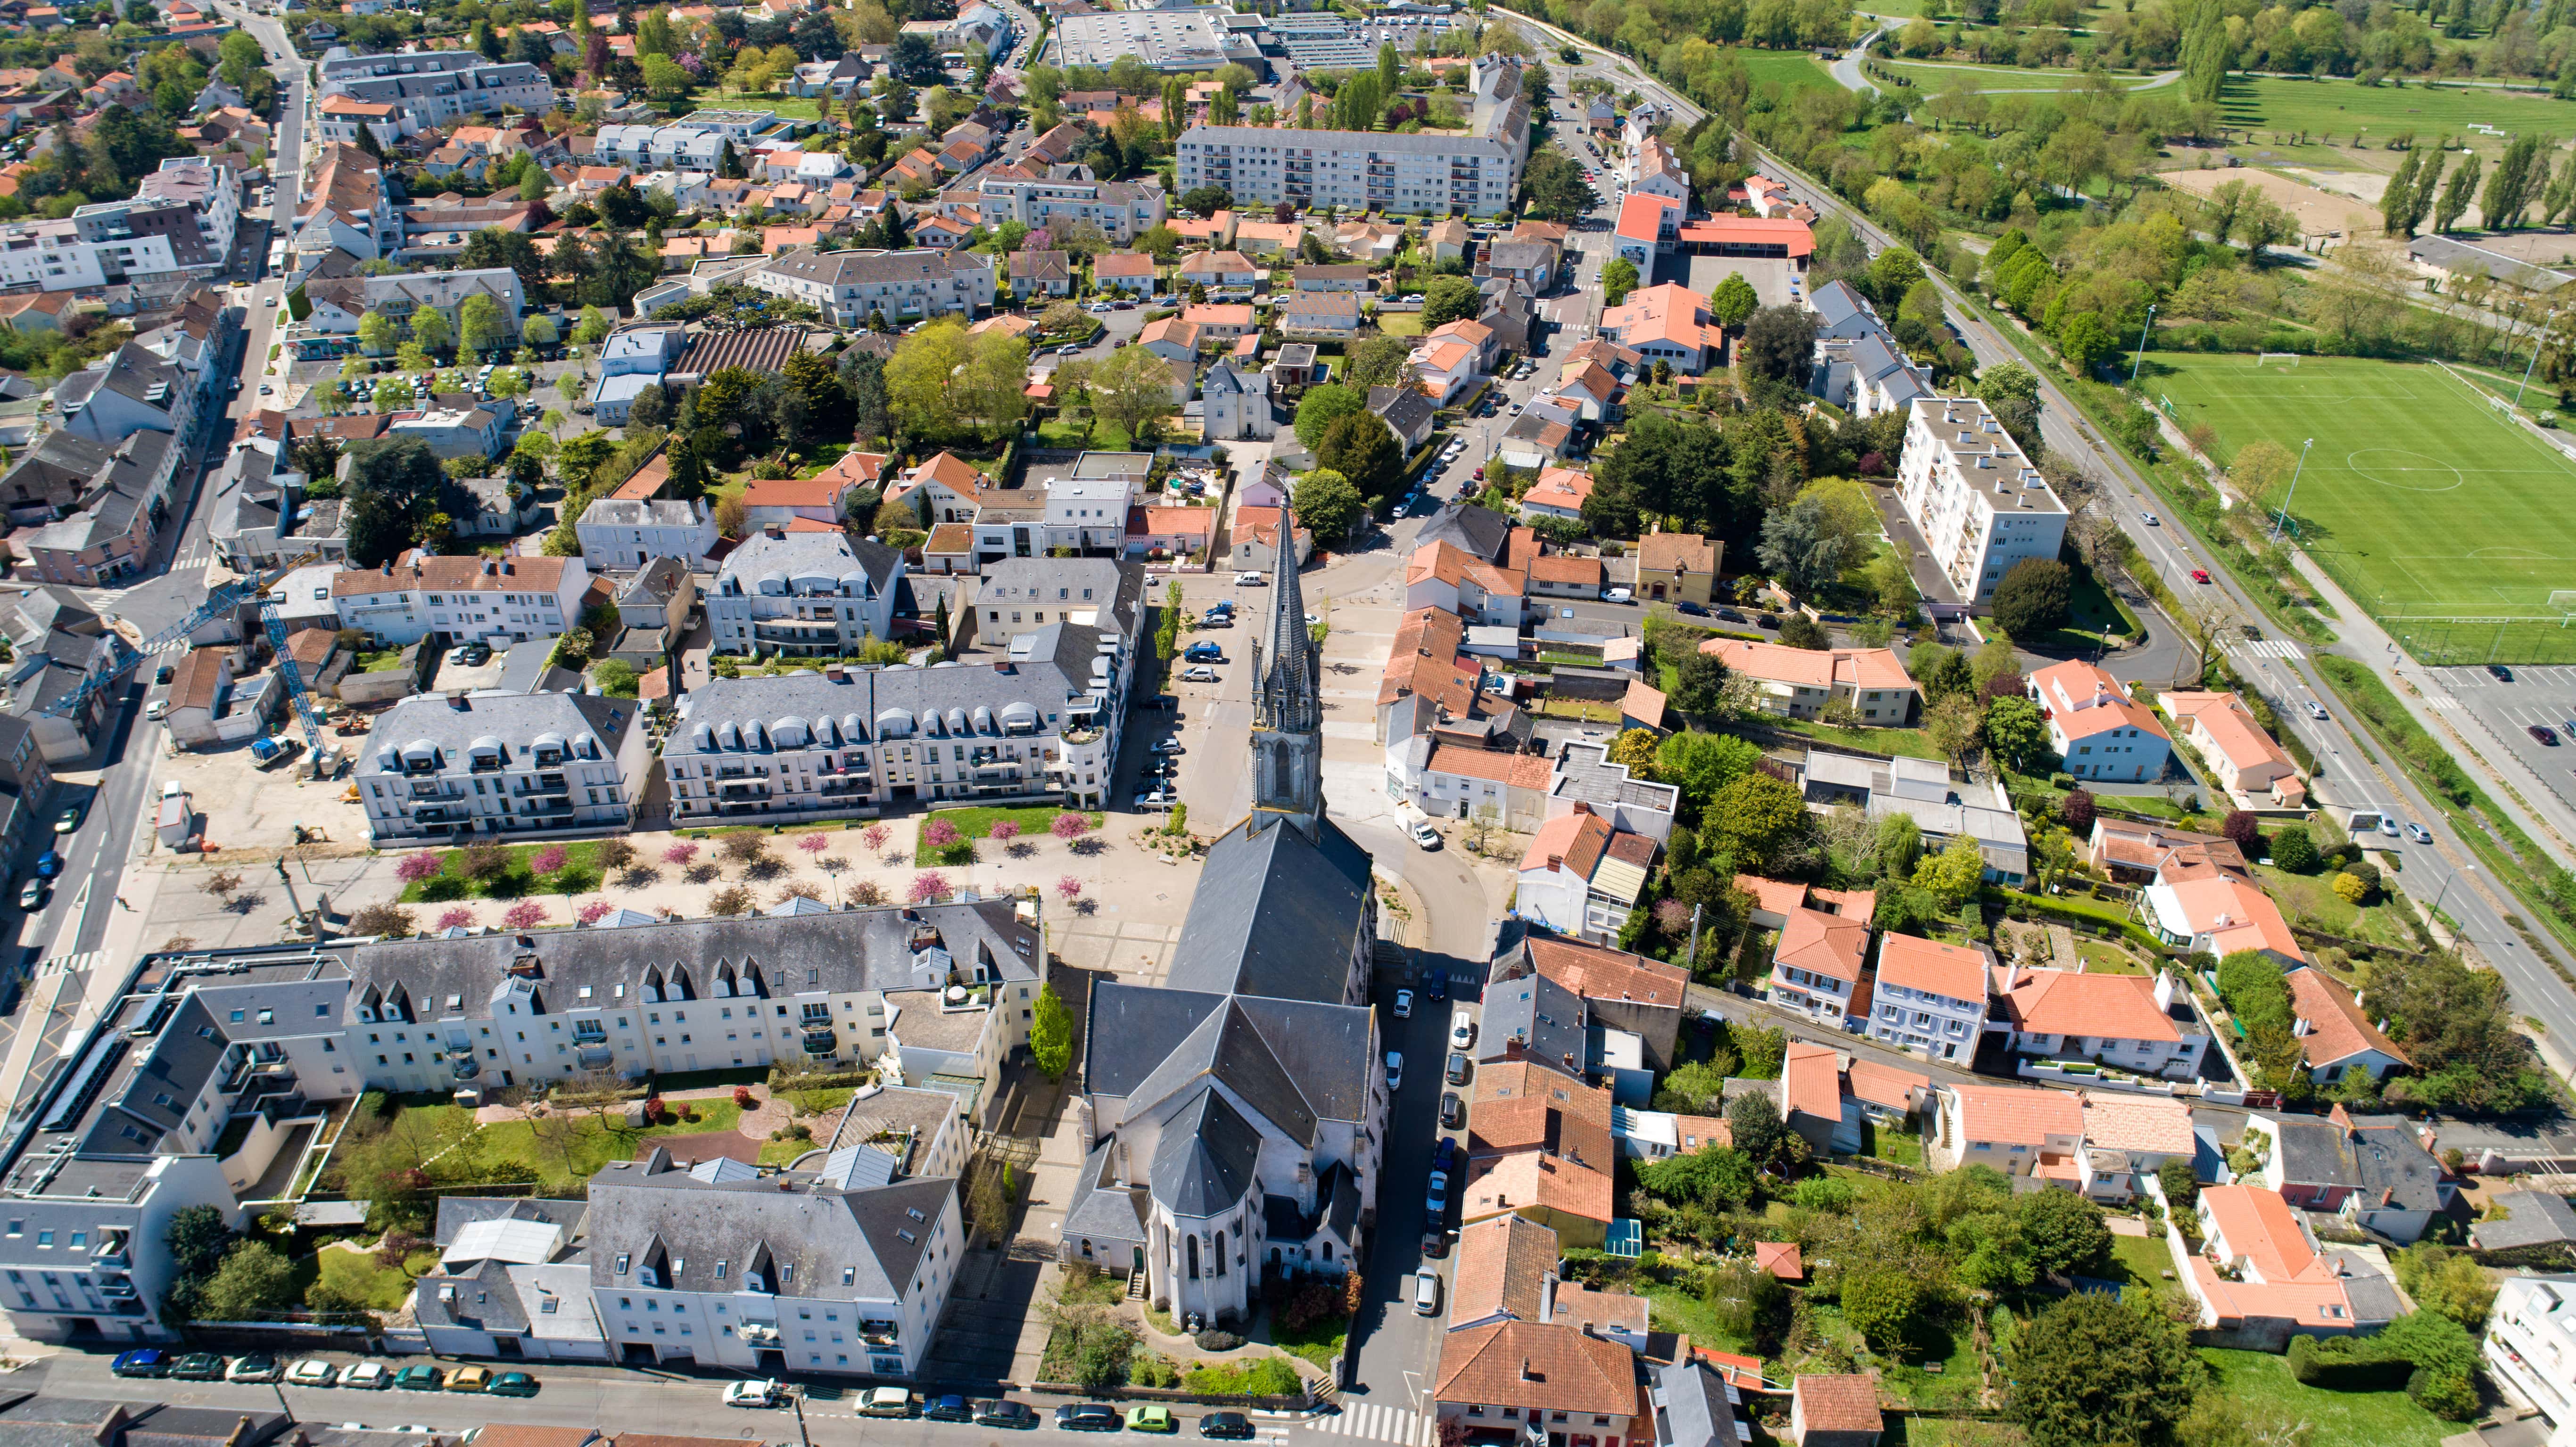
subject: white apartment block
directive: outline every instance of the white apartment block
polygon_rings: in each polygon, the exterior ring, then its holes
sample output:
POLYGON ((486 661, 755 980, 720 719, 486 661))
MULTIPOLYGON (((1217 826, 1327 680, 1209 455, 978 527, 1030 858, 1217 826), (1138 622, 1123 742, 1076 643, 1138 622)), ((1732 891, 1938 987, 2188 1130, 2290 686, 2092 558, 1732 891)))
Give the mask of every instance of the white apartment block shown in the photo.
POLYGON ((670 557, 695 567, 713 548, 720 536, 704 499, 694 501, 599 498, 587 506, 575 525, 585 563, 602 570, 637 569, 656 557, 670 557))
POLYGON ((830 658, 852 655, 867 641, 892 639, 895 596, 906 566, 900 553, 870 540, 853 543, 844 532, 787 532, 775 524, 745 540, 728 555, 713 588, 703 595, 716 651, 740 654, 830 658))
POLYGON ((1085 221, 1096 223, 1112 242, 1126 246, 1138 235, 1162 223, 1166 215, 1166 200, 1159 186, 1140 183, 1095 181, 1084 166, 1057 166, 1046 179, 985 178, 979 185, 981 215, 988 226, 1008 219, 1036 229, 1085 221))
POLYGON ((997 284, 990 260, 976 255, 932 250, 816 252, 797 249, 742 275, 744 283, 773 294, 793 297, 815 306, 829 322, 844 326, 862 325, 872 313, 883 313, 888 320, 955 314, 968 319, 993 304, 997 284))
POLYGON ((2576 1442, 2576 1274, 2507 1278, 2499 1288, 2482 1345, 2482 1357, 2489 1372, 2510 1395, 2537 1409, 2555 1430, 2548 1440, 2550 1447, 2567 1447, 2576 1442))
POLYGON ((1268 206, 1283 201, 1304 209, 1336 207, 1410 214, 1496 216, 1510 213, 1523 164, 1520 148, 1505 141, 1429 133, 1414 134, 1201 126, 1185 131, 1178 148, 1177 188, 1183 192, 1212 184, 1228 190, 1240 204, 1268 206))
POLYGON ((652 747, 637 703, 594 694, 417 695, 400 701, 376 721, 373 755, 357 769, 356 782, 377 845, 423 840, 466 842, 472 838, 623 830, 631 821, 649 774, 652 747))
POLYGON ((1987 963, 1977 950, 1890 932, 1881 936, 1875 988, 1867 1032, 1871 1039, 1939 1061, 1973 1060, 1984 1026, 1987 1004, 1987 963))
POLYGON ((582 558, 426 556, 416 551, 376 569, 345 569, 332 577, 331 596, 342 627, 359 629, 379 647, 405 647, 434 631, 446 633, 455 641, 484 641, 496 646, 557 637, 578 620, 590 577, 582 558))
POLYGON ((1899 499, 1908 517, 1923 534, 1935 563, 1967 603, 1990 601, 1996 585, 2013 565, 2027 558, 2055 559, 2061 543, 2068 510, 1982 402, 1972 398, 1917 398, 1911 406, 1899 474, 1899 499))
POLYGON ((362 55, 336 46, 319 63, 321 96, 345 96, 358 101, 394 105, 404 112, 415 130, 439 129, 474 116, 498 116, 508 109, 540 116, 554 107, 555 89, 542 70, 525 62, 494 62, 471 50, 420 51, 362 55))

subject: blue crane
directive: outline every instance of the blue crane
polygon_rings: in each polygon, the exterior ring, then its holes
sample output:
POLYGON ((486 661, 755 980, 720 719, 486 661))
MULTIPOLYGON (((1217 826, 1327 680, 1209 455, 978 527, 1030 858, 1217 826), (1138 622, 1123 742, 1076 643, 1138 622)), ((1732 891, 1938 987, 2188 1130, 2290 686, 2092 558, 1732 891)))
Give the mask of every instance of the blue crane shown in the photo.
POLYGON ((183 643, 199 628, 256 597, 261 620, 315 760, 322 754, 321 722, 298 668, 287 648, 286 634, 278 608, 268 592, 288 573, 320 557, 311 551, 265 573, 226 584, 216 589, 185 618, 146 638, 138 649, 125 643, 121 635, 108 632, 116 659, 109 669, 85 677, 80 686, 47 706, 46 714, 77 714, 99 694, 120 684, 143 660, 183 643))

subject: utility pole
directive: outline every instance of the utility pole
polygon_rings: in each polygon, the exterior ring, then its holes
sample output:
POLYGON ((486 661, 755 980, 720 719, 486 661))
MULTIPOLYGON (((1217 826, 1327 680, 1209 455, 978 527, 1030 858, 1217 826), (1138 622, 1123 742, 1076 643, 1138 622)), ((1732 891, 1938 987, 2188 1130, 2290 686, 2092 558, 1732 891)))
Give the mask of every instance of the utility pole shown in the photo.
MULTIPOLYGON (((2535 344, 2533 353, 2527 365, 2525 374, 2518 386, 2514 404, 2518 409, 2521 405, 2524 393, 2536 364, 2537 358, 2546 328, 2535 333, 2535 344)), ((2554 322, 2555 312, 2550 318, 2554 322)))
POLYGON ((2128 384, 2134 386, 2142 359, 2144 345, 2151 332, 2152 324, 2156 311, 2155 305, 2151 304, 2148 310, 2146 321, 2142 328, 2141 337, 2133 361, 2133 365, 2128 384))
POLYGON ((2290 502, 2294 499, 2296 486, 2303 471, 2305 459, 2315 440, 2309 437, 2303 444, 2302 451, 2288 492, 2281 507, 2276 514, 2275 524, 2267 541, 2267 547, 2277 542, 2290 502))
POLYGON ((1686 974, 1695 970, 1696 949, 1699 942, 1701 930, 1702 905, 1694 905, 1692 911, 1689 946, 1686 956, 1686 974))

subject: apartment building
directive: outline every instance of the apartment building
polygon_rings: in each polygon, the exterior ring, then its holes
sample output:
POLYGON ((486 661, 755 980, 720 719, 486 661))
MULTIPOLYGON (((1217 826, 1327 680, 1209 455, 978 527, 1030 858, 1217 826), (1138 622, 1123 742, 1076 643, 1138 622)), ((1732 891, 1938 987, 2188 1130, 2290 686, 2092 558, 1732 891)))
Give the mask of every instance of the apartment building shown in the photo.
POLYGON ((435 631, 459 641, 480 640, 505 648, 512 643, 556 637, 578 621, 590 576, 582 558, 502 557, 430 555, 416 550, 376 569, 344 569, 331 577, 331 597, 341 627, 361 630, 379 647, 406 647, 435 631))
POLYGON ((1987 958, 1978 950, 1890 932, 1881 937, 1868 1033, 1872 1039, 1940 1061, 1973 1060, 1983 1033, 1987 999, 1987 958))
POLYGON ((1925 538, 1932 558, 1965 603, 1988 603, 1998 582, 2013 565, 2027 558, 2055 559, 2062 540, 2068 510, 1985 405, 1974 398, 1916 398, 1910 405, 1898 482, 1899 503, 1925 538))
POLYGON ((0 482, 0 486, 33 481, 40 489, 48 479, 73 483, 77 487, 54 511, 45 512, 42 492, 31 498, 23 491, 10 507, 13 522, 24 515, 30 524, 11 534, 10 542, 39 581, 84 586, 110 585, 132 578, 142 569, 166 512, 167 493, 182 449, 172 433, 146 429, 130 432, 107 445, 70 431, 50 431, 0 482))
POLYGON ((2049 728, 2051 748, 2062 758, 2064 770, 2079 781, 2153 782, 2163 777, 2172 756, 2171 738, 2152 710, 2130 698, 2125 686, 2094 663, 2078 660, 2056 664, 2030 675, 2025 687, 2049 728))
POLYGON ((1160 186, 1149 182, 1098 181, 1084 165, 1049 166, 1044 178, 1030 179, 1008 174, 987 176, 978 183, 979 211, 986 226, 1015 220, 1033 229, 1089 222, 1097 225, 1112 242, 1123 246, 1164 221, 1167 203, 1160 186))
POLYGON ((517 273, 505 267, 473 270, 317 278, 304 284, 312 309, 304 324, 317 333, 354 336, 362 318, 369 312, 383 312, 405 322, 424 306, 441 314, 453 334, 462 337, 461 307, 468 298, 481 294, 492 298, 509 339, 518 338, 525 293, 517 273))
POLYGON ((409 51, 385 54, 358 54, 345 47, 333 47, 318 63, 321 97, 344 96, 360 102, 391 105, 401 109, 414 131, 440 129, 476 116, 497 116, 510 109, 533 115, 545 114, 555 106, 555 90, 542 69, 523 62, 495 62, 472 50, 409 51))
MULTIPOLYGON (((185 372, 137 342, 128 342, 106 357, 62 379, 54 388, 55 416, 60 428, 93 442, 113 447, 138 431, 155 431, 185 438, 197 421, 200 392, 185 372)), ((179 448, 172 450, 167 466, 175 468, 179 448)), ((163 501, 167 491, 155 487, 163 501)))
POLYGON ((1788 911, 1777 940, 1768 985, 1772 1004, 1829 1025, 1858 1030, 1869 1016, 1871 993, 1864 972, 1870 942, 1869 911, 1829 912, 1801 905, 1788 911))
POLYGON ((1853 716, 1873 726, 1890 727, 1914 723, 1919 706, 1919 690, 1894 652, 1886 648, 1809 650, 1755 641, 1714 638, 1702 642, 1700 651, 1719 657, 1729 670, 1752 682, 1757 704, 1763 711, 1795 718, 1814 718, 1825 708, 1838 704, 1850 709, 1853 716))
POLYGON ((2510 1277, 2498 1288, 2480 1353, 2491 1377, 2513 1397, 2538 1410, 2553 1429, 2551 1447, 2564 1447, 2576 1434, 2576 1275, 2510 1277))
POLYGON ((359 764, 355 781, 378 846, 419 840, 464 841, 479 836, 622 831, 631 821, 649 772, 652 746, 637 703, 595 694, 416 695, 399 701, 375 721, 372 756, 359 764))
POLYGON ((715 649, 728 653, 798 657, 839 657, 855 654, 863 643, 893 638, 896 597, 906 568, 901 553, 872 541, 853 542, 844 531, 792 532, 774 524, 745 540, 728 555, 712 589, 705 596, 715 649))
POLYGON ((609 497, 593 500, 575 523, 584 562, 603 570, 638 569, 654 558, 675 558, 692 567, 701 564, 720 538, 707 502, 650 499, 636 500, 609 497))
POLYGON ((997 288, 992 260, 969 252, 928 250, 814 252, 802 249, 784 254, 741 277, 746 284, 774 294, 794 297, 815 306, 828 322, 856 327, 880 312, 887 320, 955 314, 968 319, 992 305, 997 288))
POLYGON ((1614 943, 1643 894, 1658 844, 1650 837, 1617 829, 1579 800, 1568 813, 1548 819, 1536 832, 1519 866, 1513 913, 1558 933, 1600 944, 1614 943))
POLYGON ((1208 184, 1225 188, 1242 204, 1269 205, 1285 201, 1306 210, 1342 206, 1355 210, 1447 215, 1500 216, 1512 207, 1526 155, 1529 101, 1522 91, 1519 63, 1504 57, 1486 56, 1474 64, 1471 136, 1196 126, 1183 133, 1178 146, 1177 187, 1182 193, 1208 184))
POLYGON ((2091 1061, 2151 1076, 2184 1081, 2196 1076, 2210 1043, 2209 1032, 2192 1005, 2188 989, 2170 972, 2159 972, 2153 980, 2138 976, 2013 967, 2002 974, 1993 992, 2002 998, 2008 1046, 2013 1053, 2060 1061, 2091 1061))

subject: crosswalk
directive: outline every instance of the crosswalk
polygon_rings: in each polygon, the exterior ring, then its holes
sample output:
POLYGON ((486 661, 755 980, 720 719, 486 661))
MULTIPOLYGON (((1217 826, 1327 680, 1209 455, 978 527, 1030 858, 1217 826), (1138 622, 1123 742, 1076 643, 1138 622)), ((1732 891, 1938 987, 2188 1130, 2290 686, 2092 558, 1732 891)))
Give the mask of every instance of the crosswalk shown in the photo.
POLYGON ((2295 660, 2303 659, 2307 656, 2302 646, 2294 641, 2283 639, 2263 639, 2259 640, 2235 640, 2228 643, 2225 650, 2230 656, 2247 657, 2265 657, 2295 660))
POLYGON ((78 973, 93 970, 103 963, 107 953, 103 950, 94 950, 70 955, 58 956, 39 961, 30 972, 31 976, 42 977, 60 974, 78 973))
POLYGON ((1311 1420, 1303 1426, 1308 1431, 1373 1441, 1402 1444, 1406 1447, 1431 1447, 1437 1440, 1436 1419, 1430 1415, 1404 1408, 1344 1399, 1337 1414, 1311 1420))

